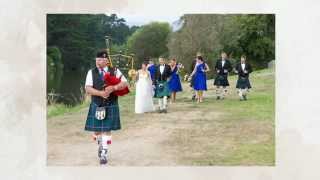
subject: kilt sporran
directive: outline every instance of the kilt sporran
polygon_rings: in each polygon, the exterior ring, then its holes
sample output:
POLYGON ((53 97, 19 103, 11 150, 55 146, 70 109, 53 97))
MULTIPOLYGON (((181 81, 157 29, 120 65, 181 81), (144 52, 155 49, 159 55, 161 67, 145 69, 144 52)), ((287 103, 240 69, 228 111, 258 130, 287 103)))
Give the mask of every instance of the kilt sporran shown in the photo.
POLYGON ((97 107, 96 109, 95 116, 97 120, 101 120, 105 119, 106 115, 107 115, 106 112, 106 107, 97 107))

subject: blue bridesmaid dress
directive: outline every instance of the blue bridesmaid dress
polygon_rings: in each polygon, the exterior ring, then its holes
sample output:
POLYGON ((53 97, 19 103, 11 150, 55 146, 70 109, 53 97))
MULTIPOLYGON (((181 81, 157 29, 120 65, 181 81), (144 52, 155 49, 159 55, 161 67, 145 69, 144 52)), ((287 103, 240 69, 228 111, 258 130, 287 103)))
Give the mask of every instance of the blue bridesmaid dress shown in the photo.
POLYGON ((196 71, 194 75, 194 88, 196 91, 200 91, 207 90, 206 78, 206 74, 203 70, 205 69, 205 65, 203 62, 202 64, 198 64, 196 68, 196 71))
POLYGON ((171 92, 178 92, 182 91, 182 88, 179 75, 178 72, 178 67, 176 66, 172 72, 171 78, 168 83, 169 84, 169 88, 171 92))

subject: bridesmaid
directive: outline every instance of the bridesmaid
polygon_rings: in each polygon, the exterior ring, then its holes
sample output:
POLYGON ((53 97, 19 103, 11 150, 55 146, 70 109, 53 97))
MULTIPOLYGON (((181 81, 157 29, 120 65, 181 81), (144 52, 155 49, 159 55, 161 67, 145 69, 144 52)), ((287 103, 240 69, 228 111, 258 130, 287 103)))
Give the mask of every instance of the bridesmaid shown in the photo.
POLYGON ((205 91, 207 90, 206 77, 206 72, 210 71, 210 70, 207 64, 206 64, 201 56, 199 56, 198 55, 197 60, 193 73, 192 71, 192 76, 194 76, 194 85, 193 87, 196 92, 197 97, 197 101, 198 103, 203 102, 203 91, 205 91))
POLYGON ((176 59, 172 59, 170 64, 172 73, 171 78, 168 83, 169 84, 169 88, 172 93, 171 96, 171 103, 175 102, 176 100, 176 93, 182 91, 182 88, 179 74, 178 73, 180 68, 182 68, 182 65, 180 64, 177 65, 177 63, 176 59))

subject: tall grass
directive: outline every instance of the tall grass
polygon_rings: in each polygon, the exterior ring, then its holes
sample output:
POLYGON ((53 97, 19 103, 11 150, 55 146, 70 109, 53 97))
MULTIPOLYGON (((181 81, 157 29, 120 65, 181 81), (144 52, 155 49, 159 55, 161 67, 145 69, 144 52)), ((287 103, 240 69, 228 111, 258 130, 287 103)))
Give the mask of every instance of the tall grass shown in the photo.
POLYGON ((77 112, 78 111, 86 107, 88 107, 90 102, 89 97, 85 92, 83 86, 81 86, 80 89, 80 97, 78 100, 75 96, 74 99, 75 101, 79 101, 80 103, 76 105, 69 105, 61 103, 57 103, 57 97, 58 95, 53 92, 55 91, 53 91, 48 94, 47 101, 47 118, 50 118, 56 116, 63 115, 67 113, 77 112))

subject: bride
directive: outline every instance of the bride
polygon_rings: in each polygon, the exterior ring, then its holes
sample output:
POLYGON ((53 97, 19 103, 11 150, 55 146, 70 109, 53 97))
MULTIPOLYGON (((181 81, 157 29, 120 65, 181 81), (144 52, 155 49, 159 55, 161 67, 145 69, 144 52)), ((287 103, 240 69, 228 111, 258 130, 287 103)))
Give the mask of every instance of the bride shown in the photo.
POLYGON ((142 66, 142 67, 139 71, 138 69, 137 78, 136 88, 135 101, 135 113, 141 113, 154 111, 153 98, 153 89, 152 82, 151 78, 150 73, 147 69, 147 63, 143 63, 142 66))

